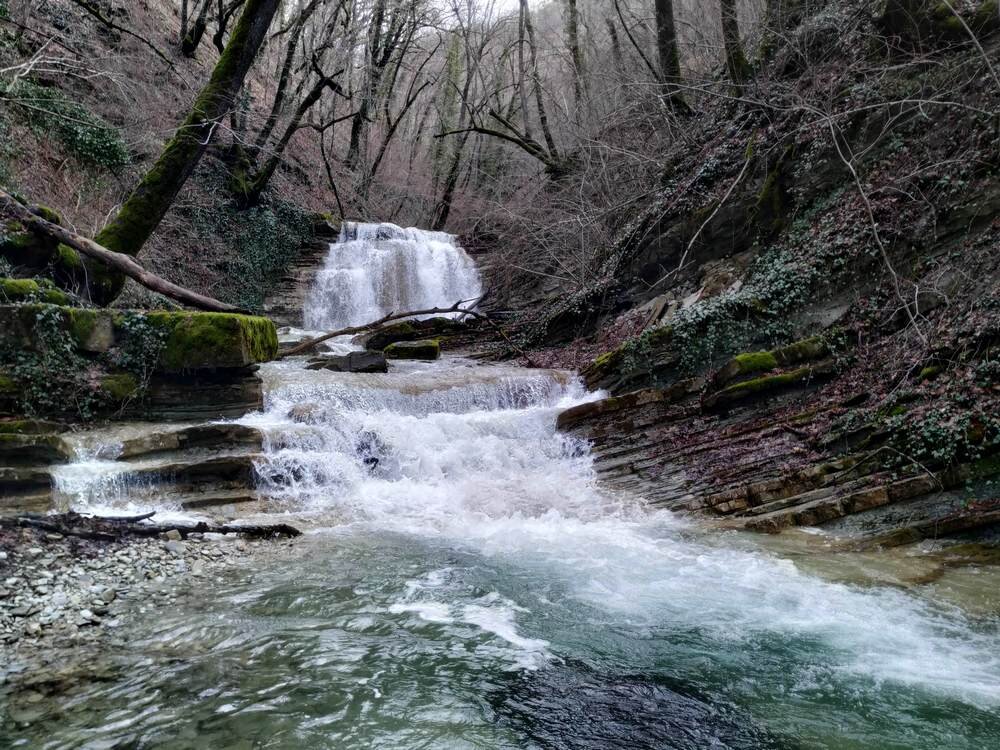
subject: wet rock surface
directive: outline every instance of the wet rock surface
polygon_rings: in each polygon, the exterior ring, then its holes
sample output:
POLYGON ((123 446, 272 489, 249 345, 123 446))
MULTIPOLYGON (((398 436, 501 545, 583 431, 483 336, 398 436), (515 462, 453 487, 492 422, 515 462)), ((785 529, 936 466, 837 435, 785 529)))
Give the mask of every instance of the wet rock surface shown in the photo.
POLYGON ((318 357, 310 359, 306 369, 311 370, 325 370, 333 372, 366 373, 386 373, 388 369, 386 358, 382 353, 371 351, 360 351, 338 356, 318 357))

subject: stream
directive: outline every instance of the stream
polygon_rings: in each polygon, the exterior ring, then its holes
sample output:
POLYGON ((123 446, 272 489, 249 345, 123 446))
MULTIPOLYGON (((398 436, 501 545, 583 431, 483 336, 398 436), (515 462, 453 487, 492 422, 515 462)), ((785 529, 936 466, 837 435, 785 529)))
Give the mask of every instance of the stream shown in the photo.
MULTIPOLYGON (((239 421, 263 429, 267 442, 257 472, 272 515, 309 530, 289 551, 263 552, 253 568, 237 569, 221 580, 195 580, 179 607, 129 620, 126 648, 99 655, 109 670, 69 692, 57 717, 24 729, 8 746, 38 748, 590 748, 975 749, 1000 747, 1000 626, 995 605, 975 608, 912 588, 837 581, 806 570, 753 537, 709 530, 692 519, 645 507, 641 498, 612 495, 597 483, 587 445, 555 431, 557 413, 593 398, 571 373, 486 365, 450 355, 437 362, 395 362, 385 376, 308 371, 300 359, 264 365, 266 408, 239 421)), ((377 311, 479 296, 479 282, 466 255, 447 237, 375 224, 349 228, 318 277, 305 320, 311 328, 365 322, 377 311), (413 268, 433 269, 422 282, 413 268)), ((121 506, 89 491, 80 507, 121 506)), ((997 578, 983 573, 983 589, 995 590, 997 578)))

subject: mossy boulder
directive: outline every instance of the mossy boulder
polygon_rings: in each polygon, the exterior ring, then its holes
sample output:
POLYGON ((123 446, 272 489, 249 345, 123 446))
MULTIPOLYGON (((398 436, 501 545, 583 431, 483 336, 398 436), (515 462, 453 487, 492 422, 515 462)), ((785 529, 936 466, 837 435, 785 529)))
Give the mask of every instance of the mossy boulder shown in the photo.
POLYGON ((361 335, 355 338, 356 342, 362 344, 365 348, 376 351, 382 351, 391 344, 397 342, 436 338, 449 334, 462 332, 466 328, 465 324, 459 321, 444 317, 436 317, 423 320, 405 320, 382 328, 372 333, 361 335))
POLYGON ((427 340, 396 342, 389 345, 382 351, 387 359, 398 359, 433 361, 440 357, 440 341, 432 339, 427 340))
POLYGON ((69 305, 72 301, 70 296, 54 287, 51 282, 44 280, 40 282, 34 279, 20 278, 0 278, 0 302, 41 302, 59 305, 69 305))
POLYGON ((278 341, 276 329, 272 321, 262 317, 224 313, 154 312, 144 316, 149 324, 165 333, 165 341, 160 357, 157 369, 164 372, 180 372, 194 370, 224 368, 243 368, 273 359, 278 354, 278 341))
POLYGON ((140 394, 140 384, 135 375, 125 372, 108 374, 101 377, 100 388, 111 402, 123 402, 135 397, 140 394))
POLYGON ((702 402, 704 408, 708 410, 723 408, 741 401, 763 398, 781 393, 790 389, 804 386, 824 380, 836 372, 835 365, 830 359, 822 362, 782 372, 740 381, 707 395, 702 402))

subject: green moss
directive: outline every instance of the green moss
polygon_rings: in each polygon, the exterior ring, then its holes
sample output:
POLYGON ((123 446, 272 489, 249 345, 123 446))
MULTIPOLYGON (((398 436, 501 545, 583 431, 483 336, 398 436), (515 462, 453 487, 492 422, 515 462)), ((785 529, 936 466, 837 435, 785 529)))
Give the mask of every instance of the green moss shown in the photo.
POLYGON ((78 251, 66 244, 60 243, 57 248, 55 262, 62 268, 68 270, 81 270, 85 266, 82 258, 78 251))
POLYGON ((757 372, 764 372, 772 370, 778 367, 778 363, 776 357, 771 352, 761 351, 762 352, 747 353, 738 355, 732 360, 736 367, 739 375, 757 372))
POLYGON ((31 206, 31 212, 38 216, 44 220, 57 225, 62 225, 62 220, 59 214, 49 207, 42 205, 31 206))
POLYGON ((0 394, 7 395, 16 394, 19 390, 18 386, 15 380, 6 374, 0 374, 0 394))
POLYGON ((741 397, 747 395, 779 389, 806 379, 812 372, 812 368, 804 367, 792 371, 739 382, 723 389, 719 394, 726 400, 732 400, 732 397, 741 397))
POLYGON ((90 309, 77 309, 75 308, 68 311, 69 327, 69 332, 72 337, 79 346, 85 346, 96 328, 98 317, 98 312, 90 309))
POLYGON ((941 366, 927 366, 920 371, 918 378, 925 381, 934 379, 941 373, 941 366))
POLYGON ((130 373, 118 373, 103 376, 100 381, 102 391, 114 401, 123 401, 136 395, 139 391, 139 383, 136 377, 130 373))
POLYGON ((39 285, 33 279, 24 279, 2 278, 0 281, 0 291, 7 299, 12 301, 30 298, 38 295, 41 291, 39 285))
POLYGON ((782 179, 782 173, 785 163, 791 158, 795 147, 789 146, 785 150, 777 162, 767 175, 759 193, 753 213, 754 219, 764 235, 769 237, 778 234, 786 227, 788 217, 791 211, 790 201, 782 179))
POLYGON ((261 317, 221 313, 195 313, 161 312, 147 314, 146 319, 150 325, 163 331, 166 336, 159 362, 160 368, 171 371, 224 367, 242 367, 274 359, 278 350, 277 332, 272 321, 261 317))

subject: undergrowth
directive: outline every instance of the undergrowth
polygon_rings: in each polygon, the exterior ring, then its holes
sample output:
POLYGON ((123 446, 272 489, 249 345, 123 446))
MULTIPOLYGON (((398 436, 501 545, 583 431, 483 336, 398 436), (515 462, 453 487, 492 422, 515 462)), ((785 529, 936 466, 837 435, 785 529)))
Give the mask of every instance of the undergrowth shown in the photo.
POLYGON ((69 98, 63 91, 21 79, 14 83, 0 85, 0 97, 18 106, 30 126, 38 133, 54 135, 66 148, 68 152, 85 164, 102 167, 113 170, 123 167, 130 162, 130 154, 120 131, 69 98))
POLYGON ((91 420, 100 412, 112 407, 120 407, 144 395, 166 339, 165 332, 153 326, 140 314, 125 312, 114 320, 123 343, 96 357, 85 356, 78 350, 78 343, 68 329, 64 310, 58 306, 44 305, 38 309, 32 331, 35 340, 30 348, 6 341, 0 349, 0 369, 13 384, 18 397, 18 412, 28 416, 70 415, 83 420, 91 420))
MULTIPOLYGON (((274 287, 285 267, 298 256, 303 245, 312 239, 312 215, 289 202, 273 199, 265 204, 240 211, 231 199, 222 205, 194 205, 184 209, 198 235, 223 237, 230 251, 225 262, 223 287, 216 293, 218 297, 251 311, 261 311, 266 294, 274 287)), ((209 188, 218 181, 218 191, 226 190, 222 176, 214 175, 209 178, 209 188)))

